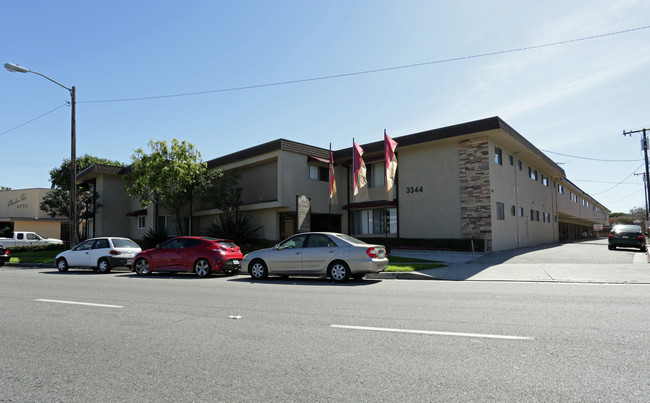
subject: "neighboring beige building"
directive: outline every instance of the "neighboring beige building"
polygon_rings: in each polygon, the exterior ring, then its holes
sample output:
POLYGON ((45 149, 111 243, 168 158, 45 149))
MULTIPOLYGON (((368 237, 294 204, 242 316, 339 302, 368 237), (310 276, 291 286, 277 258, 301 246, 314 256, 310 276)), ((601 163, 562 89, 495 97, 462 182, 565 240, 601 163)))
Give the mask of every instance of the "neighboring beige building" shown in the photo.
MULTIPOLYGON (((470 238, 486 240, 489 250, 503 250, 581 238, 592 231, 594 224, 607 225, 609 211, 570 182, 561 168, 498 117, 481 120, 394 138, 397 143, 397 197, 393 200, 385 200, 384 177, 383 140, 363 145, 369 189, 367 200, 353 199, 351 195, 351 148, 334 152, 335 170, 338 191, 336 204, 329 205, 328 164, 329 150, 283 139, 276 140, 208 161, 208 168, 237 173, 240 177, 243 204, 240 209, 250 216, 253 224, 260 227, 259 238, 278 240, 294 233, 297 228, 297 197, 305 194, 311 201, 311 229, 341 231, 361 238, 383 236, 406 238, 470 238), (387 221, 390 233, 385 234, 387 221)), ((90 183, 99 193, 102 207, 88 226, 89 235, 123 235, 140 240, 148 229, 161 226, 173 231, 170 215, 152 205, 145 209, 124 194, 122 178, 125 168, 94 165, 78 175, 78 182, 90 183)), ((191 233, 197 234, 221 214, 210 201, 196 201, 188 210, 191 233)))
POLYGON ((0 222, 13 223, 14 231, 30 231, 35 232, 46 238, 67 239, 61 236, 68 233, 69 222, 67 218, 58 217, 52 218, 39 208, 44 197, 52 189, 40 188, 31 188, 29 189, 6 190, 0 191, 0 222))

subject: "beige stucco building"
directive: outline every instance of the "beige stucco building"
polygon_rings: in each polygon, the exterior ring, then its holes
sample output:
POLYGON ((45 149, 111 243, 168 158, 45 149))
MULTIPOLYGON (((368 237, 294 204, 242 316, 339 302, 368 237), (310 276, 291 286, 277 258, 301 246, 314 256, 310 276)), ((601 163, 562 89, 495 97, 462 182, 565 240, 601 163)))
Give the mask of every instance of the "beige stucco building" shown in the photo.
MULTIPOLYGON (((328 176, 329 150, 284 139, 276 140, 208 161, 208 168, 238 173, 242 190, 242 211, 249 215, 253 224, 261 227, 257 237, 277 241, 297 231, 297 196, 305 195, 311 200, 311 230, 335 230, 361 237, 438 238, 470 238, 485 240, 489 250, 503 250, 580 238, 592 231, 594 224, 607 225, 609 211, 567 179, 564 170, 498 117, 485 119, 393 138, 398 144, 396 151, 398 163, 395 199, 385 200, 383 140, 363 145, 368 181, 368 199, 361 200, 350 195, 352 148, 337 150, 334 154, 338 201, 330 206, 328 176)), ((140 240, 148 229, 162 226, 173 232, 170 216, 154 205, 143 208, 123 192, 122 176, 127 168, 94 165, 78 175, 78 182, 90 184, 99 192, 102 207, 87 227, 89 236, 121 235, 140 240)), ((209 200, 194 202, 187 212, 191 233, 197 234, 219 216, 219 212, 209 200)))
POLYGON ((68 219, 63 217, 58 217, 52 218, 40 209, 40 205, 46 195, 52 189, 40 188, 8 190, 0 191, 0 222, 9 223, 13 223, 13 229, 16 231, 28 231, 35 232, 46 238, 51 238, 62 239, 63 231, 67 232, 69 225, 68 219))

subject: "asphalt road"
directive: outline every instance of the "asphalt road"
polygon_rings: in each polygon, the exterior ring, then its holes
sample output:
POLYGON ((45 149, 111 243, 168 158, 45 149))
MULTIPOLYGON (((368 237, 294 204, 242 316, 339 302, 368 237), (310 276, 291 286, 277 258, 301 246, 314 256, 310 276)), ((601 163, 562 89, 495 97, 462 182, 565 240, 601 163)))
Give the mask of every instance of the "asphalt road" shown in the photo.
POLYGON ((650 285, 626 285, 367 280, 338 285, 319 279, 274 279, 254 284, 247 276, 199 279, 191 275, 158 275, 142 278, 123 271, 104 275, 81 271, 59 273, 53 269, 0 268, 0 401, 518 401, 650 401, 650 322, 650 285))

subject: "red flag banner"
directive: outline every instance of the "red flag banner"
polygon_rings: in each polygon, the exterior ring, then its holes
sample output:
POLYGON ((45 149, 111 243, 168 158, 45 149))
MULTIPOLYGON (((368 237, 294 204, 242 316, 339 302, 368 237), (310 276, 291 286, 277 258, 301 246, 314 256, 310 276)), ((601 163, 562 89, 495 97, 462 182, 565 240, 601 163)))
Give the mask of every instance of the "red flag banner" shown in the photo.
POLYGON ((397 165, 397 161, 395 153, 395 149, 398 143, 391 139, 386 133, 384 130, 385 165, 386 200, 395 200, 395 188, 394 184, 396 175, 397 165))
POLYGON ((329 168, 329 192, 330 202, 333 204, 337 204, 337 192, 335 179, 335 175, 333 157, 333 153, 331 149, 331 143, 330 145, 329 168))
POLYGON ((365 201, 369 199, 368 190, 366 176, 366 167, 364 162, 362 156, 364 152, 362 148, 357 144, 353 140, 353 154, 354 174, 353 180, 354 190, 353 194, 357 202, 360 201, 365 201))

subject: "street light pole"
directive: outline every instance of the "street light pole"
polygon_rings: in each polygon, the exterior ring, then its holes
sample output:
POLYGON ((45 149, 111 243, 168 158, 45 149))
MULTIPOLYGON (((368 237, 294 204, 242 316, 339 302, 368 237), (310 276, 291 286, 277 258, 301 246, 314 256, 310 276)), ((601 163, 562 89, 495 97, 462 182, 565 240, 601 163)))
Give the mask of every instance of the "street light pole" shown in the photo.
POLYGON ((69 88, 42 74, 12 63, 5 63, 4 65, 5 69, 11 72, 28 73, 32 73, 40 76, 48 80, 69 91, 71 98, 71 151, 70 166, 71 170, 70 187, 70 230, 69 239, 70 247, 74 246, 77 232, 76 219, 76 90, 75 86, 69 88))

